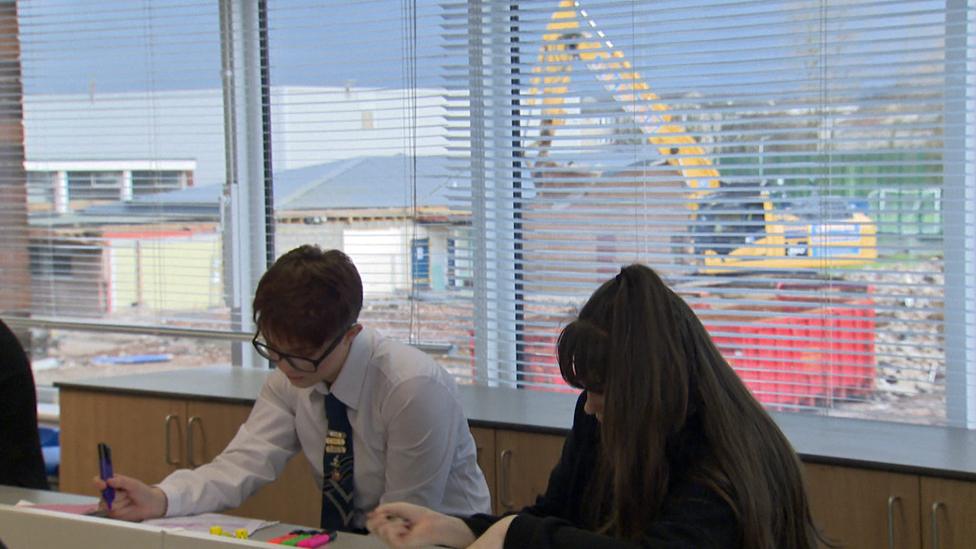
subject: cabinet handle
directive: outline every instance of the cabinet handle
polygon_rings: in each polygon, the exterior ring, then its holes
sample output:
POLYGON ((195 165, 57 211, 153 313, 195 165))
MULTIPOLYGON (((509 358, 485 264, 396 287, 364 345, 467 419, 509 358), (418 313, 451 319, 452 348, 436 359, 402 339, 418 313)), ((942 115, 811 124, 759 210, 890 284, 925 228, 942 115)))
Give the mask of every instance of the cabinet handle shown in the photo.
POLYGON ((902 499, 898 496, 893 495, 888 497, 887 504, 888 526, 888 545, 889 549, 895 549, 894 517, 894 504, 902 499))
POLYGON ((501 468, 500 466, 501 486, 500 502, 502 506, 509 510, 513 510, 515 503, 510 498, 511 494, 510 485, 510 464, 513 453, 512 449, 506 449, 501 452, 500 456, 501 468))
MULTIPOLYGON (((187 460, 189 467, 194 468, 198 465, 194 462, 194 448, 193 439, 194 425, 202 422, 202 419, 198 416, 193 416, 188 419, 186 440, 187 452, 187 460)), ((201 428, 201 433, 203 433, 202 426, 201 428)))
POLYGON ((164 457, 166 464, 171 465, 180 465, 180 460, 171 458, 172 454, 171 447, 171 424, 175 421, 179 421, 179 416, 170 414, 165 416, 164 425, 165 456, 164 457))
POLYGON ((938 531, 938 512, 939 508, 946 508, 946 505, 942 502, 937 501, 932 504, 930 516, 931 517, 932 539, 932 549, 939 549, 939 541, 940 537, 938 531))

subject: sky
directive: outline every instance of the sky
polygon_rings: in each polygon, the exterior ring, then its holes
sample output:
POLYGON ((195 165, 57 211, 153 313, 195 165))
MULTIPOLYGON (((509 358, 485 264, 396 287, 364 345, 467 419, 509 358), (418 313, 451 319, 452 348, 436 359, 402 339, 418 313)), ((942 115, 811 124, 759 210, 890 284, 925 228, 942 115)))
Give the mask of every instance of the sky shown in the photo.
MULTIPOLYGON (((18 3, 25 93, 105 93, 156 90, 212 89, 220 87, 221 62, 218 3, 214 1, 187 0, 135 1, 123 0, 51 1, 26 0, 18 3)), ((375 0, 355 2, 311 2, 290 0, 286 2, 269 2, 269 38, 273 85, 315 85, 409 87, 404 64, 406 37, 412 34, 404 27, 400 0, 375 0)), ((440 24, 438 5, 423 1, 416 11, 423 25, 440 24)), ((416 51, 430 60, 444 53, 430 51, 437 45, 426 40, 416 51)))
MULTIPOLYGON (((828 67, 838 79, 855 74, 864 92, 897 84, 902 75, 883 70, 872 76, 872 67, 891 67, 896 60, 923 58, 940 43, 943 23, 936 11, 943 4, 935 0, 909 0, 878 6, 876 2, 858 1, 829 2, 827 10, 816 0, 794 0, 757 3, 728 0, 665 0, 629 3, 612 0, 580 0, 588 15, 642 72, 653 87, 669 92, 728 93, 738 90, 782 94, 828 67), (831 44, 823 50, 816 47, 823 38, 831 44)), ((105 93, 156 90, 214 89, 220 87, 219 3, 208 0, 25 0, 18 3, 25 93, 105 93)), ((467 13, 462 2, 447 3, 463 9, 444 9, 438 1, 377 0, 335 1, 289 0, 269 2, 269 39, 272 85, 380 87, 397 88, 445 86, 444 67, 467 69, 467 13)), ((496 29, 519 28, 522 63, 531 62, 539 50, 539 38, 557 1, 521 2, 518 14, 496 29)))

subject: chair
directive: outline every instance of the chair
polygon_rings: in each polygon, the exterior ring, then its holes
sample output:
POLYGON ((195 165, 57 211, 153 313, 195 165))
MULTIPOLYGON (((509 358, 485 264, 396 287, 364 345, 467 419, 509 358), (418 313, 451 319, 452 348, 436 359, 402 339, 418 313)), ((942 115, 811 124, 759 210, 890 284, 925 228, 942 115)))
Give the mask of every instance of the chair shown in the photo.
POLYGON ((45 489, 49 487, 45 473, 45 465, 40 446, 37 416, 36 390, 29 360, 20 342, 7 325, 0 319, 0 442, 0 484, 45 489))

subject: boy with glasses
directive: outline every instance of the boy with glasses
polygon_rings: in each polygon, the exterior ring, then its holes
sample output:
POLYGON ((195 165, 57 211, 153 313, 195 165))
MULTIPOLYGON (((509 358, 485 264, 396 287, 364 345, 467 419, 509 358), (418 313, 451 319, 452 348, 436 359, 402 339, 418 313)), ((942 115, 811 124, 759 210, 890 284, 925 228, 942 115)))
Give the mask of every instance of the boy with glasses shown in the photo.
MULTIPOLYGON (((490 512, 489 490, 476 461, 476 449, 451 376, 420 350, 388 339, 358 323, 363 291, 359 273, 344 252, 305 245, 285 254, 261 277, 252 306, 258 330, 251 342, 258 353, 275 364, 249 417, 226 449, 210 463, 192 470, 179 470, 154 487, 118 474, 107 482, 117 492, 109 515, 130 520, 201 513, 239 506, 251 493, 277 477, 295 451, 305 452, 323 489, 322 528, 356 531, 365 525, 365 513, 384 502, 406 500, 450 514, 465 515, 490 512)), ((96 477, 95 485, 100 491, 106 485, 96 477)))

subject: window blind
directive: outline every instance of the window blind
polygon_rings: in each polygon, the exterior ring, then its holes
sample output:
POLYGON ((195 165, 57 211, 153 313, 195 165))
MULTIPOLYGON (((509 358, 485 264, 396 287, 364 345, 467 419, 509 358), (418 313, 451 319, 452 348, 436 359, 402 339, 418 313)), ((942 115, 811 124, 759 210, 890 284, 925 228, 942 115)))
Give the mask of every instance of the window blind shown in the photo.
POLYGON ((974 4, 969 0, 635 2, 630 0, 467 1, 360 0, 355 2, 211 3, 167 0, 142 2, 4 2, 4 115, 10 124, 2 160, 2 310, 6 321, 34 330, 41 348, 70 331, 80 343, 108 343, 129 333, 135 338, 111 353, 141 359, 163 339, 186 335, 218 344, 205 353, 207 362, 261 365, 243 343, 251 332, 249 302, 257 278, 274 258, 302 242, 340 248, 354 257, 368 293, 363 321, 430 351, 464 382, 564 391, 555 368, 554 342, 560 328, 598 284, 635 260, 655 267, 696 309, 728 359, 760 400, 774 409, 976 427, 976 261, 974 4))
POLYGON ((4 2, 8 25, 4 25, 3 44, 20 49, 10 60, 18 67, 17 88, 4 91, 4 101, 21 109, 11 126, 23 130, 16 143, 23 155, 5 160, 2 185, 22 194, 3 199, 1 256, 16 258, 16 275, 4 277, 5 298, 0 308, 6 321, 32 333, 32 354, 41 384, 70 375, 91 376, 157 360, 166 367, 208 364, 230 361, 229 345, 218 340, 232 337, 239 322, 226 297, 224 220, 219 205, 225 181, 223 104, 221 92, 221 41, 217 3, 196 1, 104 2, 4 2))
POLYGON ((467 90, 468 128, 452 142, 470 155, 451 164, 461 180, 471 181, 460 207, 472 209, 477 319, 480 327, 479 380, 528 388, 564 390, 553 355, 557 332, 596 287, 630 262, 643 262, 658 270, 695 309, 730 363, 760 401, 774 409, 939 424, 972 425, 974 380, 973 165, 973 3, 920 1, 776 2, 707 0, 692 2, 548 1, 442 3, 450 51, 468 53, 468 62, 447 67, 448 85, 467 90))
POLYGON ((418 345, 459 376, 471 378, 473 334, 470 277, 465 274, 471 216, 451 196, 467 184, 449 173, 448 164, 456 153, 447 141, 453 115, 448 104, 453 92, 443 85, 441 66, 449 60, 444 54, 441 13, 436 3, 394 0, 362 0, 344 3, 308 1, 269 4, 268 24, 271 130, 274 172, 273 239, 276 256, 306 242, 344 250, 359 268, 366 296, 361 320, 385 334, 418 345))
MULTIPOLYGON (((11 177, 12 187, 26 193, 32 233, 8 246, 29 253, 33 280, 19 283, 33 292, 16 308, 12 321, 41 330, 74 329, 246 340, 252 331, 249 302, 257 279, 276 256, 304 242, 345 249, 361 269, 368 298, 364 319, 431 352, 461 375, 470 375, 472 348, 468 214, 451 209, 448 197, 457 183, 447 175, 448 92, 439 80, 438 63, 445 59, 438 40, 440 20, 435 4, 386 1, 345 3, 307 2, 282 4, 222 2, 215 4, 177 2, 95 3, 88 11, 70 3, 22 3, 11 40, 23 45, 25 175, 11 177)), ((231 355, 211 357, 211 361, 261 365, 244 345, 236 344, 231 355)))

